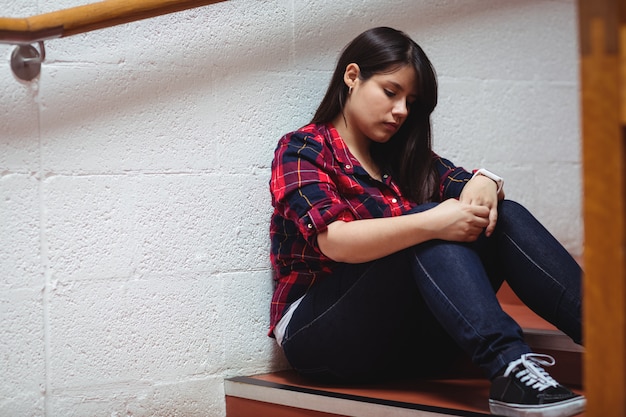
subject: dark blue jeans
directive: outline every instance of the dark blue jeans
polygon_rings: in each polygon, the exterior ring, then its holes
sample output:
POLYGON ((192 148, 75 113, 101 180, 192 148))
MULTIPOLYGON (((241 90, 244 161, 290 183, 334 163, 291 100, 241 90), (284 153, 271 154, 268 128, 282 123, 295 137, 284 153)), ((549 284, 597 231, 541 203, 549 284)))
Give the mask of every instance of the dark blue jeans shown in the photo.
MULTIPOLYGON (((282 347, 291 365, 303 375, 327 381, 342 382, 368 381, 408 373, 425 376, 451 375, 468 358, 491 379, 509 362, 530 351, 518 324, 503 311, 496 297, 496 293, 503 281, 507 282, 520 299, 535 312, 570 336, 577 343, 581 344, 581 270, 577 263, 555 238, 522 206, 506 199, 500 203, 497 227, 491 237, 482 236, 476 242, 464 243, 435 240, 424 243, 375 261, 362 264, 342 264, 334 274, 312 286, 289 321, 282 347)), ((415 211, 424 211, 435 205, 427 203, 415 211)))

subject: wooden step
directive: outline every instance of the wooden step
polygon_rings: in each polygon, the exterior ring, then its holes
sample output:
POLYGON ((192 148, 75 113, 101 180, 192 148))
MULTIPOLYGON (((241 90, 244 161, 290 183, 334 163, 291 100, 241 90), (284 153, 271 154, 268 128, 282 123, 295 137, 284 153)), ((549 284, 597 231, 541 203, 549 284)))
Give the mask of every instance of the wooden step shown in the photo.
POLYGON ((489 381, 482 379, 430 380, 410 380, 389 382, 378 385, 346 386, 319 385, 303 379, 293 371, 282 371, 269 374, 231 378, 225 381, 226 405, 227 417, 322 417, 339 416, 362 417, 416 417, 457 416, 474 417, 490 415, 488 408, 489 381))
POLYGON ((285 416, 352 416, 356 417, 385 416, 436 416, 445 415, 470 416, 484 416, 489 415, 486 402, 489 386, 488 382, 482 379, 425 381, 419 380, 388 382, 380 385, 342 386, 319 385, 303 379, 291 370, 249 377, 238 377, 230 379, 225 382, 227 417, 260 416, 285 416))

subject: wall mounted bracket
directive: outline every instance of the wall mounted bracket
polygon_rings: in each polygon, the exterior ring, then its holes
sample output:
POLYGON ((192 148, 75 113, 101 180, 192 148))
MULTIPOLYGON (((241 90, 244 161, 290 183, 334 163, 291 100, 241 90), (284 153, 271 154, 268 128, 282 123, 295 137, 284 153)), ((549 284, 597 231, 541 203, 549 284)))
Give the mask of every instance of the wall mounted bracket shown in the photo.
POLYGON ((45 49, 43 41, 39 41, 39 51, 34 46, 27 44, 21 44, 16 46, 11 56, 11 68, 16 77, 25 81, 31 81, 40 74, 41 65, 45 59, 45 49))

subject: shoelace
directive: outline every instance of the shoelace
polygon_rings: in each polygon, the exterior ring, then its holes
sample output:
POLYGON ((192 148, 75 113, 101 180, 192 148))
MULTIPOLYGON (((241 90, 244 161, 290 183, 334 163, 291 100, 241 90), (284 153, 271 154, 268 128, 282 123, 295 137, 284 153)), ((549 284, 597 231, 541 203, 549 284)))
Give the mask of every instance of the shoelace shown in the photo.
POLYGON ((555 362, 554 358, 549 355, 530 353, 521 356, 521 358, 510 363, 503 376, 507 376, 520 365, 522 365, 521 369, 516 372, 515 376, 528 386, 530 386, 534 389, 542 391, 550 387, 558 387, 558 382, 553 379, 541 366, 553 366, 555 362))

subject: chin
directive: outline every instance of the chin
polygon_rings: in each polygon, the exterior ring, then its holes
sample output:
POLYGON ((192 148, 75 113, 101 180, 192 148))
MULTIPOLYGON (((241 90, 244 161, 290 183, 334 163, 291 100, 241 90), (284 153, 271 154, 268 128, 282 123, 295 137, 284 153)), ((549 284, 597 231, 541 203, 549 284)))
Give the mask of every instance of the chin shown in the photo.
POLYGON ((372 141, 374 142, 383 144, 389 142, 393 135, 386 135, 384 136, 371 138, 372 141))

